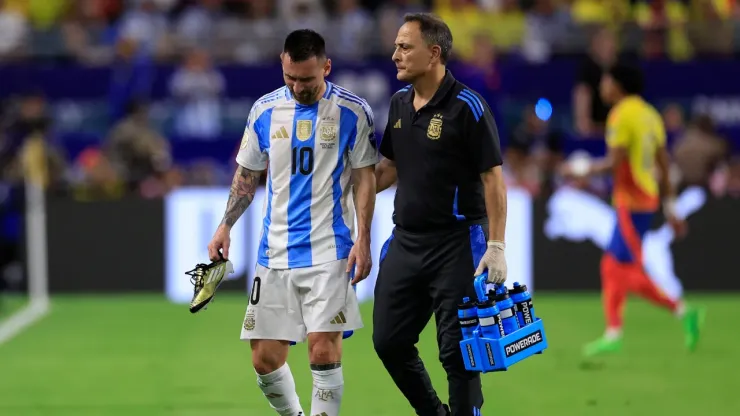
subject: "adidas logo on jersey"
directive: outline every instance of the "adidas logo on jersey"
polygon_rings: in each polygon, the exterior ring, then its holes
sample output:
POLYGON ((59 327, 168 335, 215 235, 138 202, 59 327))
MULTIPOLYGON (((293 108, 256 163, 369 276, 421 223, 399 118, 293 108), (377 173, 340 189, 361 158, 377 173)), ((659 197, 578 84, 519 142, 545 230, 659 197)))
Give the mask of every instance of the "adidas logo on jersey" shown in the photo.
POLYGON ((345 316, 343 312, 339 312, 339 314, 331 321, 329 322, 332 324, 346 324, 347 322, 345 316))
POLYGON ((401 128, 401 119, 398 119, 396 123, 394 124, 393 128, 396 129, 401 128))
POLYGON ((287 139, 290 137, 289 136, 285 127, 281 126, 271 137, 271 139, 287 139))

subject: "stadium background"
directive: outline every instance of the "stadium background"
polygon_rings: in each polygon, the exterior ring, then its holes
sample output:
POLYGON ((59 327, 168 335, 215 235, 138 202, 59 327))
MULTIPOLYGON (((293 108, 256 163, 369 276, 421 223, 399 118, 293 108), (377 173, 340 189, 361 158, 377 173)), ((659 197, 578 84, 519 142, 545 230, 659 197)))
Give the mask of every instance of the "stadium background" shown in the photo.
MULTIPOLYGON (((235 230, 234 261, 238 271, 209 309, 193 317, 184 308, 191 288, 184 272, 206 258, 205 247, 223 212, 238 145, 251 102, 282 84, 278 55, 283 36, 291 29, 310 26, 325 34, 335 69, 329 79, 367 98, 374 111, 380 135, 385 125, 389 96, 400 87, 389 54, 404 12, 432 9, 447 20, 455 38, 454 76, 481 93, 494 110, 505 151, 505 171, 510 193, 507 259, 512 277, 535 286, 537 312, 544 318, 551 349, 503 373, 484 376, 487 402, 484 413, 523 411, 536 415, 695 414, 699 412, 739 413, 734 374, 740 367, 735 347, 740 338, 732 327, 740 288, 733 238, 740 230, 740 2, 733 0, 518 0, 364 1, 268 0, 5 0, 0 5, 0 329, 28 304, 28 277, 36 266, 29 261, 25 181, 45 188, 48 286, 52 305, 41 319, 0 345, 0 415, 109 415, 272 414, 254 384, 247 347, 237 340, 253 265, 251 246, 259 210, 251 209, 235 230), (655 273, 681 278, 691 300, 709 306, 706 337, 696 355, 683 353, 678 322, 638 301, 629 304, 624 355, 594 362, 581 362, 578 348, 602 331, 598 270, 599 252, 610 222, 607 179, 565 184, 552 170, 558 162, 580 154, 602 156, 604 108, 591 99, 601 70, 616 58, 638 62, 646 70, 647 97, 664 114, 683 208, 689 215, 690 235, 674 243, 657 217, 647 256, 655 273)), ((411 413, 375 356, 370 343, 373 275, 359 286, 367 328, 347 342, 345 415, 407 415, 411 413)), ((374 260, 389 230, 391 189, 380 195, 373 237, 374 260)), ((419 345, 440 394, 446 396, 432 331, 426 331, 419 345)), ((311 395, 304 345, 295 347, 291 361, 305 407, 311 395)))

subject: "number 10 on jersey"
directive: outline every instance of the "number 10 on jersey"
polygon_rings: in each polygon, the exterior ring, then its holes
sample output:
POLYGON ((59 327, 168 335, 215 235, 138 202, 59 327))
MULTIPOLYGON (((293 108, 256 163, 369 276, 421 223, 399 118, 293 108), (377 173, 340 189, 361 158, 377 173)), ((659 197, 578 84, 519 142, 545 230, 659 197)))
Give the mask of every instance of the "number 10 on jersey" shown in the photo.
POLYGON ((304 175, 312 174, 314 164, 313 147, 292 147, 292 163, 291 174, 295 175, 297 173, 304 175))

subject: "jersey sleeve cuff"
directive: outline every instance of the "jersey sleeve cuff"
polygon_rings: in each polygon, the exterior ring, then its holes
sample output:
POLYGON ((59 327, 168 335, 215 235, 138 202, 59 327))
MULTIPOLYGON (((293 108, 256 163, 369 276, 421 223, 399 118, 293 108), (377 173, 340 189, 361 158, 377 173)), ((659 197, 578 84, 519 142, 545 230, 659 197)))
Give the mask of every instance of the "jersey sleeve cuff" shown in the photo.
POLYGON ((255 171, 262 171, 266 169, 267 167, 267 162, 261 163, 249 163, 239 158, 236 159, 237 164, 238 164, 244 168, 255 171))
POLYGON ((492 162, 484 164, 479 167, 479 174, 482 174, 488 172, 492 169, 496 167, 504 165, 502 161, 494 161, 496 162, 492 162))
POLYGON ((376 165, 378 163, 378 159, 376 158, 374 159, 366 159, 361 161, 357 163, 352 163, 351 168, 354 169, 359 169, 367 167, 376 165))

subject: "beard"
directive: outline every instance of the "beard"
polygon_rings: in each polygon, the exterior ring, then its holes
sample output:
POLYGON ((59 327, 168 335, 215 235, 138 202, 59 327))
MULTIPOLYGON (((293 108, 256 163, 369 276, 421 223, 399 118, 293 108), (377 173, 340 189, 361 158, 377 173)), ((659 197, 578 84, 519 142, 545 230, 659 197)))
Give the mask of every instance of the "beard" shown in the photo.
POLYGON ((289 87, 291 94, 296 101, 301 104, 308 105, 312 104, 316 102, 316 96, 318 92, 319 87, 303 90, 301 93, 297 94, 293 89, 289 87))

